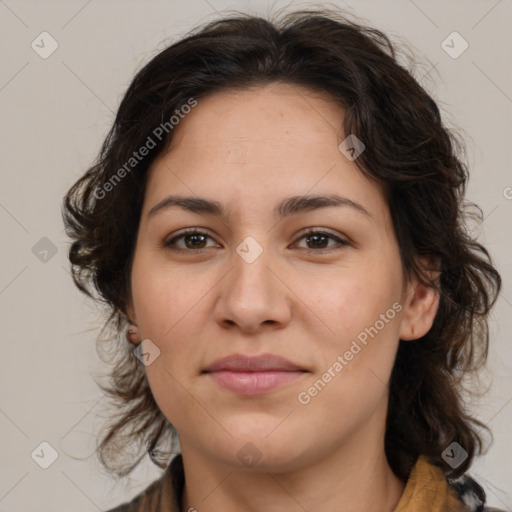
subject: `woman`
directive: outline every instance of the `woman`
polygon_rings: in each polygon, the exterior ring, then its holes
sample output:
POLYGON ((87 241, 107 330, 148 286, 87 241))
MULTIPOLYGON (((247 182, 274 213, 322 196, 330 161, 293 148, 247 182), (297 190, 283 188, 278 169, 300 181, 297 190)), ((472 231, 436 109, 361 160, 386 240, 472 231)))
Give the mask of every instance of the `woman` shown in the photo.
POLYGON ((96 164, 72 187, 65 198, 64 219, 73 242, 69 255, 78 288, 92 296, 92 286, 109 307, 119 345, 110 385, 103 387, 121 407, 98 447, 101 460, 115 475, 127 475, 147 453, 166 472, 140 495, 112 511, 308 510, 312 511, 357 510, 389 512, 484 510, 485 492, 466 472, 483 445, 476 428, 485 426, 465 412, 459 379, 485 362, 488 341, 487 316, 499 293, 501 280, 486 249, 464 229, 464 191, 468 176, 455 137, 443 126, 437 105, 398 61, 397 50, 383 33, 354 22, 336 11, 298 11, 273 22, 242 14, 208 24, 162 51, 137 74, 124 97, 96 164), (126 456, 132 441, 139 447, 135 458, 126 456))

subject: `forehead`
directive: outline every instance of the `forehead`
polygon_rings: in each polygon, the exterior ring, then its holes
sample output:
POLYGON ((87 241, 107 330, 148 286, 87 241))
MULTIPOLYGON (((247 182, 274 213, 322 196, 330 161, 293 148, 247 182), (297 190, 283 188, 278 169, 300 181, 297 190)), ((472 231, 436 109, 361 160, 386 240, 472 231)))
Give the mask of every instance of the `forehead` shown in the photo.
POLYGON ((253 208, 260 204, 272 202, 272 207, 284 197, 312 194, 335 193, 349 197, 355 202, 368 204, 378 217, 386 206, 380 187, 361 173, 356 163, 348 160, 340 151, 338 146, 345 137, 342 130, 344 109, 326 95, 293 85, 276 83, 242 90, 233 90, 210 94, 198 100, 197 106, 174 127, 171 147, 152 164, 147 190, 153 204, 163 198, 166 193, 180 193, 214 198, 222 202, 253 208))
POLYGON ((172 147, 177 146, 185 137, 188 143, 215 145, 217 143, 239 145, 255 143, 262 139, 271 142, 301 142, 307 145, 321 142, 328 134, 330 140, 340 136, 344 113, 344 109, 325 94, 319 93, 296 85, 280 83, 273 83, 265 85, 211 93, 200 99, 196 108, 181 121, 173 135, 172 147))

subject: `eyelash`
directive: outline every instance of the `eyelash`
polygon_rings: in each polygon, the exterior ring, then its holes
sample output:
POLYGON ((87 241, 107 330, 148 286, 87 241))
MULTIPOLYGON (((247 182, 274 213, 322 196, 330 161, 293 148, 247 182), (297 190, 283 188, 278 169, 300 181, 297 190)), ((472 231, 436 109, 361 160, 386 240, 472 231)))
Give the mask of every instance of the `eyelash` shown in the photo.
MULTIPOLYGON (((309 236, 322 235, 336 241, 342 247, 326 249, 302 249, 311 254, 328 253, 339 250, 351 244, 347 241, 342 239, 324 230, 311 230, 301 235, 299 239, 300 240, 309 236)), ((205 253, 208 249, 186 249, 173 247, 177 241, 187 236, 194 235, 204 235, 209 238, 213 238, 206 233, 193 228, 191 228, 184 231, 163 243, 163 247, 172 250, 198 253, 200 254, 205 253)))

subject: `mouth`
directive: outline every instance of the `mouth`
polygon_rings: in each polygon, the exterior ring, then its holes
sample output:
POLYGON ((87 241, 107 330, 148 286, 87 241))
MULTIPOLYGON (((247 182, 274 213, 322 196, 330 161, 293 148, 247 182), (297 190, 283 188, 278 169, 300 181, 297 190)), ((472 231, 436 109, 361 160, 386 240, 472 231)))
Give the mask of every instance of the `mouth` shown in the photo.
POLYGON ((255 395, 267 393, 300 378, 308 371, 282 357, 269 354, 252 355, 236 354, 217 360, 202 372, 208 376, 219 386, 234 393, 242 395, 255 395))

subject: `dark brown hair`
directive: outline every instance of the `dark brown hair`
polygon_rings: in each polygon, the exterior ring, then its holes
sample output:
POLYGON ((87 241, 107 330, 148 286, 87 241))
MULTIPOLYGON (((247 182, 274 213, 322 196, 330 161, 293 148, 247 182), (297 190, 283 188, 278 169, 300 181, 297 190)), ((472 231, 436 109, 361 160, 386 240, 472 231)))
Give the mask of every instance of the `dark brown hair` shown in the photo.
POLYGON ((437 104, 399 60, 400 49, 388 36, 333 9, 296 11, 272 20, 240 13, 202 25, 159 53, 137 73, 122 100, 113 125, 93 166, 68 190, 63 207, 64 222, 72 243, 69 253, 75 283, 85 293, 103 302, 109 310, 108 324, 114 329, 110 341, 114 360, 108 386, 101 386, 119 408, 97 449, 103 465, 119 476, 128 474, 147 453, 160 468, 167 466, 176 432, 155 404, 143 367, 124 338, 132 259, 148 171, 155 158, 169 147, 173 135, 171 117, 180 113, 183 106, 216 92, 281 82, 323 93, 345 108, 346 116, 339 121, 344 133, 356 135, 367 147, 355 161, 362 173, 381 185, 386 194, 406 276, 415 276, 440 291, 440 306, 431 330, 419 340, 400 342, 390 382, 385 448, 390 466, 405 481, 419 454, 424 454, 448 476, 457 477, 468 469, 475 454, 482 453, 483 443, 477 428, 490 429, 466 412, 462 391, 462 378, 472 374, 486 362, 489 338, 487 320, 502 283, 487 250, 472 237, 466 222, 471 215, 481 221, 482 210, 463 199, 469 174, 463 160, 464 146, 442 120, 437 104), (456 470, 447 465, 440 454, 454 440, 468 452, 468 457, 456 470), (432 268, 440 270, 439 286, 428 280, 419 263, 420 258, 433 262, 432 268), (150 136, 154 145, 147 155, 136 162, 130 160, 137 149, 146 144, 150 136), (129 457, 126 450, 136 442, 137 452, 129 457), (156 128, 165 127, 165 136, 155 137, 156 128))

